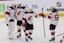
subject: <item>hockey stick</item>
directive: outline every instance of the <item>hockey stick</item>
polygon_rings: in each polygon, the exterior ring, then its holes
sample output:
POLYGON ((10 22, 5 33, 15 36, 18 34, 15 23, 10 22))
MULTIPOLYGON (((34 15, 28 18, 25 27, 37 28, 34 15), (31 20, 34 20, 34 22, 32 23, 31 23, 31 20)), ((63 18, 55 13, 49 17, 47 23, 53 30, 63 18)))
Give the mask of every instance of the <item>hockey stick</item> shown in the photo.
POLYGON ((56 36, 57 37, 63 35, 64 33, 62 33, 56 36))
MULTIPOLYGON (((43 19, 43 25, 44 33, 44 37, 46 37, 45 29, 44 18, 43 19)), ((43 12, 43 7, 42 9, 42 14, 43 12)))

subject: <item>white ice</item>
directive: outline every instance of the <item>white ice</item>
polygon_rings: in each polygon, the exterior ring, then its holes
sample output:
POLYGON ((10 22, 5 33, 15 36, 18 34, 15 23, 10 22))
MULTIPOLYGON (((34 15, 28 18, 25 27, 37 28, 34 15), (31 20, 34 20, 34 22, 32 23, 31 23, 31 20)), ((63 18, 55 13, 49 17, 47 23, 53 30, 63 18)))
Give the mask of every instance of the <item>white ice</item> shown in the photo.
POLYGON ((22 30, 22 35, 20 39, 9 40, 8 37, 8 28, 5 23, 5 19, 0 19, 0 43, 55 43, 59 43, 59 41, 62 37, 63 35, 57 37, 57 35, 58 35, 62 33, 64 33, 64 17, 60 17, 57 27, 55 31, 56 31, 56 41, 54 42, 49 42, 50 37, 51 39, 49 27, 50 23, 50 20, 46 18, 44 19, 44 23, 45 27, 46 37, 44 37, 44 31, 43 24, 43 20, 40 16, 40 18, 34 18, 33 22, 34 24, 34 29, 32 37, 33 37, 33 40, 29 40, 28 42, 25 41, 25 36, 23 31, 22 30))

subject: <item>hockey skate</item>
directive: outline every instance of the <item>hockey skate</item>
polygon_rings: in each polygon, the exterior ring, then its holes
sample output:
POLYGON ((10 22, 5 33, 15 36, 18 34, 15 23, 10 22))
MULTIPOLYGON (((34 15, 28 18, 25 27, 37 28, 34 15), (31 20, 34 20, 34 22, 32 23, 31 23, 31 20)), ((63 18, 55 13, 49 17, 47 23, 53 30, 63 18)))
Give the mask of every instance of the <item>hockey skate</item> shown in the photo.
POLYGON ((60 43, 64 42, 62 41, 64 40, 60 40, 60 43))
POLYGON ((13 38, 10 38, 8 39, 13 40, 13 38))
POLYGON ((14 39, 13 36, 9 36, 9 39, 12 40, 14 39))
POLYGON ((25 38, 26 41, 28 41, 28 38, 25 38))
POLYGON ((52 38, 48 41, 55 41, 55 38, 52 38))
POLYGON ((17 37, 17 38, 21 38, 21 32, 17 37))
POLYGON ((27 37, 31 40, 34 40, 29 36, 27 37))

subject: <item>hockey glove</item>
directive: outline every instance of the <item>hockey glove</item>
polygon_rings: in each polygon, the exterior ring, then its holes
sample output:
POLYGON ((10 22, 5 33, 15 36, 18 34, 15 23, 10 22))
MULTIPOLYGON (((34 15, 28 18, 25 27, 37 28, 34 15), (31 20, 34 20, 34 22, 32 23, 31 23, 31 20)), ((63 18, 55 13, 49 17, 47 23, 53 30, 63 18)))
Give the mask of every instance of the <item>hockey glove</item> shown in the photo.
POLYGON ((51 16, 48 16, 48 19, 51 19, 51 16))
POLYGON ((38 15, 45 18, 46 16, 42 13, 41 13, 38 15))

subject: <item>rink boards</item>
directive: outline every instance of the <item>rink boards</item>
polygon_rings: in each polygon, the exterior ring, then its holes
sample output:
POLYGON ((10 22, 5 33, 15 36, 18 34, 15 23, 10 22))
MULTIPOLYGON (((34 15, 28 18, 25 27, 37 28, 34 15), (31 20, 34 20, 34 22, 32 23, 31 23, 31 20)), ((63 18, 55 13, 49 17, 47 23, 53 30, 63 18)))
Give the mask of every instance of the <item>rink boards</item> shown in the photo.
MULTIPOLYGON (((0 14, 0 18, 5 18, 6 17, 5 14, 0 14)), ((59 13, 60 18, 61 17, 64 17, 64 13, 59 13)), ((43 13, 47 16, 50 14, 48 13, 43 13)))

